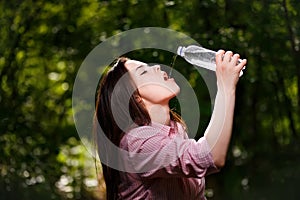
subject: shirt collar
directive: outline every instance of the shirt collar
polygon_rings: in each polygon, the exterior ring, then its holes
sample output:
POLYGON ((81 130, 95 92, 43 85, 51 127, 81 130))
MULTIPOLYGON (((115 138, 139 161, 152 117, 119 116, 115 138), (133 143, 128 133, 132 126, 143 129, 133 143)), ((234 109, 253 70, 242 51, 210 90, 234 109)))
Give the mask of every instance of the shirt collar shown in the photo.
POLYGON ((172 121, 170 121, 170 125, 166 125, 155 122, 151 122, 151 126, 162 131, 163 132, 169 134, 174 132, 176 122, 172 121))

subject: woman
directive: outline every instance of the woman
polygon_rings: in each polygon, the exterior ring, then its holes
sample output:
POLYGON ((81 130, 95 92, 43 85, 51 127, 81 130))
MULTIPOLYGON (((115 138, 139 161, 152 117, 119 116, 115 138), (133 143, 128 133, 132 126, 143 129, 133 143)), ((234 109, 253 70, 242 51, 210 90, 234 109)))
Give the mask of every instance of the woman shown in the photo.
POLYGON ((239 55, 221 50, 216 53, 216 69, 218 91, 216 96, 215 105, 211 120, 202 138, 197 141, 188 138, 184 124, 181 118, 169 109, 169 101, 179 93, 180 89, 175 80, 171 78, 156 65, 151 67, 142 62, 121 57, 101 81, 96 103, 95 123, 99 123, 106 136, 117 146, 131 153, 131 161, 137 161, 133 163, 128 163, 137 173, 117 171, 102 163, 107 189, 107 199, 204 199, 205 176, 210 173, 215 172, 224 166, 228 147, 231 137, 236 87, 239 77, 239 73, 246 64, 246 59, 238 64, 239 55), (113 107, 117 107, 118 113, 114 114, 113 107), (142 161, 138 155, 146 155, 142 161))

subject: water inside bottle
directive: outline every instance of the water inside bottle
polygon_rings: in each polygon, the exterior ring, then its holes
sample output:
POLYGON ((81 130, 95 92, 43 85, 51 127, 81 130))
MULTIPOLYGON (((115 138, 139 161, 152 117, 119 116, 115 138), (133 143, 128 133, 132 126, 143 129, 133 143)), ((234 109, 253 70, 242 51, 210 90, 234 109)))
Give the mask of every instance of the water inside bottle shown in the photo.
POLYGON ((174 55, 171 62, 170 67, 171 68, 168 75, 169 77, 170 79, 172 74, 172 73, 175 63, 176 59, 178 55, 176 54, 174 54, 174 55))

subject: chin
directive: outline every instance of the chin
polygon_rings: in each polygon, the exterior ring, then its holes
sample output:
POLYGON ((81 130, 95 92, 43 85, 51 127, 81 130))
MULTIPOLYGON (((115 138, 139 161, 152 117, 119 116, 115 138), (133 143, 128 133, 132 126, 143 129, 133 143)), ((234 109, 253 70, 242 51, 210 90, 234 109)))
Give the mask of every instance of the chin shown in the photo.
POLYGON ((175 97, 176 96, 180 93, 180 87, 178 85, 177 87, 174 93, 175 93, 175 97))
POLYGON ((172 97, 171 95, 171 99, 177 96, 180 92, 180 88, 178 86, 178 89, 174 90, 172 91, 174 91, 172 97))

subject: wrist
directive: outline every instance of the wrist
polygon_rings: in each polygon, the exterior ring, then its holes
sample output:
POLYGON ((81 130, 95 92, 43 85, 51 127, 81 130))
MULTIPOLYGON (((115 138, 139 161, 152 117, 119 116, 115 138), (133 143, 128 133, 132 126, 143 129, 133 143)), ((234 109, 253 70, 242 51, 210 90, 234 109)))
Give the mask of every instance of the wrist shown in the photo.
POLYGON ((234 96, 235 96, 236 91, 236 87, 218 87, 218 92, 227 96, 227 95, 234 96))

